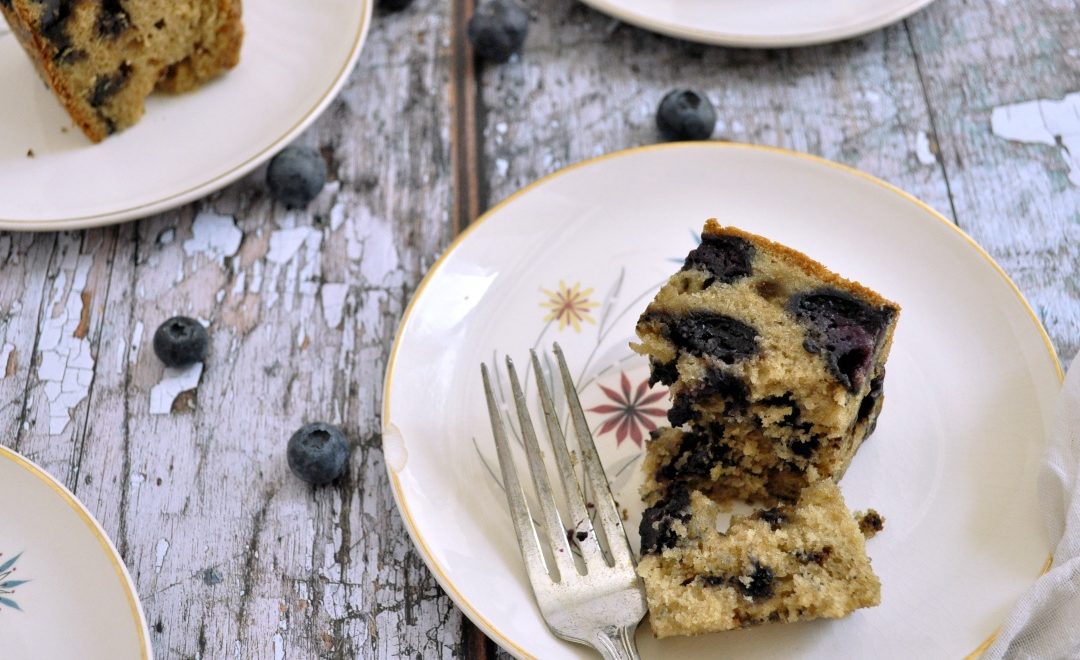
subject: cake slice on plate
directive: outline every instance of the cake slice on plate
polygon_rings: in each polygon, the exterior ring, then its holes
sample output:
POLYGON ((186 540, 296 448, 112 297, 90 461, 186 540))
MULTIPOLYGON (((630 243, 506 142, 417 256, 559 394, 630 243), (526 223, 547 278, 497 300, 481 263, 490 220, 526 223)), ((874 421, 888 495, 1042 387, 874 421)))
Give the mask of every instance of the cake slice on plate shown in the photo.
POLYGON ((717 531, 718 504, 697 491, 673 489, 644 512, 640 526, 642 555, 637 569, 645 584, 651 625, 657 637, 700 634, 752 626, 763 623, 842 617, 857 609, 880 603, 880 582, 872 570, 860 524, 869 517, 879 530, 883 520, 876 514, 857 515, 849 512, 835 483, 826 478, 805 489, 795 503, 764 510, 745 517, 733 516, 726 532, 717 531))
POLYGON ((863 440, 872 432, 882 406, 885 368, 900 307, 864 286, 840 277, 805 255, 761 237, 708 220, 699 246, 689 253, 681 270, 669 279, 639 319, 636 330, 641 342, 631 347, 651 360, 652 380, 667 384, 673 400, 668 420, 675 428, 650 443, 651 484, 654 488, 689 470, 712 485, 697 484, 714 498, 771 501, 796 499, 803 488, 823 478, 840 479, 863 440))
POLYGON ((238 63, 242 39, 241 0, 0 0, 0 10, 44 79, 76 123, 94 143, 137 122, 144 112, 144 100, 154 89, 180 93, 195 88, 238 63))

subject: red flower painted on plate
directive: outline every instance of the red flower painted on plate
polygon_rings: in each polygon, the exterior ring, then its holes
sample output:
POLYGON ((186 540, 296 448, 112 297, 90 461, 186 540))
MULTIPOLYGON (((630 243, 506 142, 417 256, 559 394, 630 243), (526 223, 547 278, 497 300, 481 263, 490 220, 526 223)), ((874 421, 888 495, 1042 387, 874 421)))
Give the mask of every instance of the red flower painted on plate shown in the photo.
POLYGON ((587 409, 591 412, 611 415, 604 422, 599 431, 600 436, 615 431, 617 447, 629 437, 638 447, 642 446, 645 432, 650 432, 656 429, 657 425, 650 417, 665 418, 666 409, 655 407, 648 407, 664 398, 667 393, 665 389, 649 393, 648 380, 642 381, 635 389, 624 371, 620 376, 620 392, 604 386, 598 385, 612 403, 600 405, 587 409))

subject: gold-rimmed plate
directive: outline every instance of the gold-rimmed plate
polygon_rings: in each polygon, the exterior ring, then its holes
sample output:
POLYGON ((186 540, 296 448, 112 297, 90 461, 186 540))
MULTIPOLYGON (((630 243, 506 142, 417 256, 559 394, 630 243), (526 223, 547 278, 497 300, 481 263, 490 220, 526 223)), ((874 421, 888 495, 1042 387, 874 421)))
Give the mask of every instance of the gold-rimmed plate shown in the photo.
POLYGON ((142 609, 130 576, 103 529, 74 495, 45 471, 12 450, 0 446, 0 655, 7 660, 36 660, 44 658, 79 658, 83 660, 151 659, 153 655, 142 609))
POLYGON ((530 592, 501 488, 479 374, 479 363, 498 364, 505 354, 526 366, 528 348, 560 343, 573 367, 599 450, 636 547, 642 443, 650 424, 662 424, 665 401, 647 388, 648 365, 628 349, 637 317, 664 279, 678 268, 708 216, 792 246, 897 301, 904 308, 888 367, 885 408, 874 436, 862 447, 840 485, 851 508, 873 507, 887 516, 886 530, 867 545, 883 587, 883 603, 841 620, 771 626, 693 638, 655 640, 644 625, 637 635, 643 658, 802 657, 957 658, 974 651, 992 634, 1016 599, 1039 575, 1051 550, 1039 516, 1035 480, 1062 373, 1044 330, 1012 282, 984 251, 943 217, 909 195, 873 177, 828 161, 774 149, 710 142, 650 147, 621 152, 567 168, 522 190, 481 218, 431 270, 405 315, 387 371, 383 418, 385 455, 396 500, 418 548, 442 586, 484 631, 517 656, 589 658, 587 650, 558 640, 546 628, 530 592))
POLYGON ((903 19, 930 4, 934 0, 819 0, 815 2, 800 0, 725 0, 721 2, 714 0, 581 0, 593 8, 645 29, 678 38, 712 44, 748 48, 780 48, 818 44, 850 38, 876 30, 903 19))
POLYGON ((7 26, 0 20, 0 78, 4 86, 0 111, 0 230, 57 230, 103 225, 145 216, 173 208, 213 192, 251 171, 288 143, 321 113, 344 83, 359 54, 371 20, 372 0, 321 0, 317 2, 263 1, 244 3, 245 38, 238 67, 196 91, 178 96, 154 95, 148 99, 147 112, 138 124, 95 145, 84 137, 43 84, 7 26))

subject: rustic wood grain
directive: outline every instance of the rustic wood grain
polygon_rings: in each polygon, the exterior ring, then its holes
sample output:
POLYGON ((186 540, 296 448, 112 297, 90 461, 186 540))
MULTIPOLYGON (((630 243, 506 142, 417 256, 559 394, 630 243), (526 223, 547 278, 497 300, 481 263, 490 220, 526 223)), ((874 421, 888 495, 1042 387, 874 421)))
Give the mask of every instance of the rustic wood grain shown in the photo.
POLYGON ((411 546, 389 492, 379 439, 381 379, 396 323, 416 283, 451 237, 452 192, 449 103, 449 10, 443 3, 422 0, 403 13, 376 17, 363 59, 341 96, 299 141, 320 148, 329 162, 332 182, 307 211, 288 211, 267 197, 261 170, 207 200, 141 222, 96 231, 61 234, 5 234, 0 239, 0 349, 11 344, 0 379, 0 425, 15 432, 3 439, 65 481, 100 519, 130 568, 144 603, 157 657, 451 657, 462 650, 461 615, 443 594, 411 546), (170 414, 151 414, 150 393, 165 371, 150 350, 151 334, 162 320, 180 312, 209 322, 212 350, 196 388, 175 399, 170 414), (284 445, 293 430, 314 419, 342 424, 354 444, 349 475, 332 488, 311 489, 290 475, 284 460, 284 445), (70 412, 57 401, 72 395, 70 412), (218 249, 206 237, 227 239, 218 249))
POLYGON ((1074 1, 941 0, 906 22, 845 43, 788 51, 744 51, 687 44, 626 26, 571 0, 527 0, 534 17, 525 53, 504 66, 474 63, 462 30, 475 0, 419 0, 402 14, 378 14, 359 65, 342 94, 299 142, 321 148, 333 180, 307 211, 288 211, 267 198, 261 170, 206 200, 140 222, 86 232, 0 235, 0 415, 1 441, 39 462, 76 492, 115 540, 140 589, 159 658, 508 657, 465 620, 436 584, 411 545, 391 498, 378 436, 382 373, 397 320, 419 279, 456 232, 487 206, 546 173, 590 156, 657 141, 653 115, 661 96, 676 85, 702 88, 719 108, 716 138, 793 148, 851 164, 907 189, 958 222, 997 258, 1033 303, 1065 360, 1080 351, 1080 196, 1057 146, 1017 143, 994 134, 989 118, 995 107, 1080 91, 1080 14, 1074 1), (212 351, 195 388, 176 397, 165 414, 151 414, 150 393, 166 374, 149 347, 156 325, 177 312, 209 322, 212 351), (354 442, 350 471, 340 483, 325 489, 308 488, 289 474, 282 449, 293 429, 314 419, 340 423, 354 442))
POLYGON ((940 150, 948 175, 957 222, 993 255, 1018 284, 1046 326, 1062 359, 1068 362, 1080 349, 1080 187, 1069 182, 1059 147, 1013 143, 992 133, 991 115, 995 107, 1039 99, 1060 100, 1065 94, 1080 91, 1080 5, 1073 0, 1041 0, 1037 2, 1003 3, 988 0, 944 0, 910 20, 910 29, 940 137, 940 150))

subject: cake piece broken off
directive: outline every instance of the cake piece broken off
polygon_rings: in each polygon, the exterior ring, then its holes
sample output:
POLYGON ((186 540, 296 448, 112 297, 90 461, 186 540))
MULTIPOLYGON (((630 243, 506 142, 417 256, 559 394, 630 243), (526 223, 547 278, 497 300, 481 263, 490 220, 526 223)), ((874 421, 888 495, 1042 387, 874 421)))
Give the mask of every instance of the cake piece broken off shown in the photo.
POLYGON ((156 89, 171 92, 189 91, 237 64, 242 37, 241 0, 0 0, 0 10, 42 76, 76 123, 95 142, 136 122, 143 115, 145 98, 156 89))
POLYGON ((822 478, 840 479, 862 441, 872 432, 882 405, 885 365, 900 307, 858 283, 846 280, 802 254, 758 236, 708 220, 699 246, 688 254, 682 269, 668 280, 640 318, 636 329, 641 342, 631 347, 651 360, 652 381, 667 384, 673 401, 668 417, 672 426, 686 429, 666 431, 649 443, 646 500, 677 482, 702 491, 720 502, 731 499, 771 502, 796 499, 801 489, 822 478))
POLYGON ((746 627, 762 623, 843 617, 856 609, 880 603, 880 582, 873 572, 865 550, 865 540, 855 516, 849 512, 834 481, 822 480, 804 490, 796 503, 759 511, 747 517, 733 516, 727 532, 716 531, 719 506, 700 492, 677 489, 645 511, 641 522, 642 556, 637 569, 645 584, 652 628, 657 637, 698 634, 746 627))

